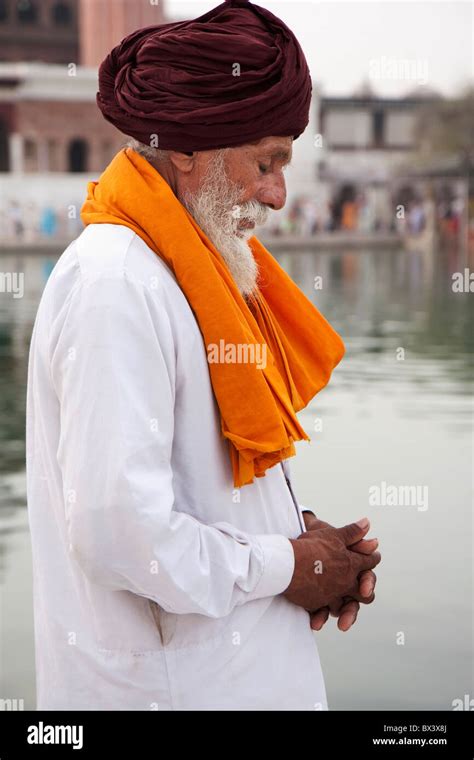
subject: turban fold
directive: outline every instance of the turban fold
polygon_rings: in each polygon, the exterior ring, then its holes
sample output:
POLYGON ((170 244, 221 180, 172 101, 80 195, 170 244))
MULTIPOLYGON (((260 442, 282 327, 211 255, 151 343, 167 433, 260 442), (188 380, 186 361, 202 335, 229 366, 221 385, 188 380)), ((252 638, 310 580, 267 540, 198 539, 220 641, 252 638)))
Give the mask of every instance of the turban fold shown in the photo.
POLYGON ((267 10, 244 0, 228 0, 195 20, 150 26, 135 31, 114 48, 100 66, 97 103, 104 117, 126 135, 164 150, 197 151, 237 146, 271 136, 291 136, 295 139, 303 132, 308 123, 312 86, 306 59, 295 36, 284 23, 267 10))

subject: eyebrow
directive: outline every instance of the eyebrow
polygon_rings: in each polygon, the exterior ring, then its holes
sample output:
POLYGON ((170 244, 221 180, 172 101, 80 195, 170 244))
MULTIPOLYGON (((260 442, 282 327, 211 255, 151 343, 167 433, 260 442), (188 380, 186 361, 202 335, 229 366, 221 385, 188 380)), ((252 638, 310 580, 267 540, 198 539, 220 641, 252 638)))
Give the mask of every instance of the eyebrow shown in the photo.
POLYGON ((272 160, 276 158, 282 160, 285 164, 289 164, 292 159, 292 155, 287 150, 281 149, 272 152, 270 151, 266 151, 265 154, 271 157, 272 160))

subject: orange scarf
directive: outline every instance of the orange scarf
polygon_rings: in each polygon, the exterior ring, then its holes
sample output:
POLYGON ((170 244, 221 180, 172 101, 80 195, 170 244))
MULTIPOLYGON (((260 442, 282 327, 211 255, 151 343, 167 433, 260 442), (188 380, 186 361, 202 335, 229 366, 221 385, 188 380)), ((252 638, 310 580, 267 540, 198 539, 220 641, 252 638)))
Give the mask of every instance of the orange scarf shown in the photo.
POLYGON ((309 438, 295 416, 329 380, 331 372, 344 355, 345 347, 340 337, 256 238, 252 237, 249 242, 259 268, 259 288, 257 297, 249 304, 239 291, 221 255, 177 198, 168 184, 147 160, 127 147, 116 155, 98 181, 88 183, 88 195, 80 213, 84 224, 108 223, 129 226, 172 270, 197 319, 208 354, 210 377, 220 412, 222 435, 228 439, 235 486, 240 487, 264 475, 268 468, 295 454, 294 441, 309 438), (211 360, 211 352, 218 348, 218 361, 211 360))

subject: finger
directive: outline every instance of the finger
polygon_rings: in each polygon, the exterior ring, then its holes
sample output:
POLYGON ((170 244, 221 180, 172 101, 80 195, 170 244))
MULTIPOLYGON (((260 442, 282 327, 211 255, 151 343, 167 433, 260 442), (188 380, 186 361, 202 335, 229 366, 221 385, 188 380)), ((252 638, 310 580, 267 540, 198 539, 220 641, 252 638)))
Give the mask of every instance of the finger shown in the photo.
POLYGON ((377 549, 378 545, 378 541, 377 537, 372 539, 363 539, 348 547, 352 551, 364 554, 370 554, 377 549))
POLYGON ((358 612, 360 607, 358 602, 354 600, 351 600, 342 607, 340 615, 338 621, 338 629, 344 632, 348 630, 356 621, 358 612))
POLYGON ((350 546, 363 538, 370 528, 370 522, 366 517, 361 520, 350 524, 338 529, 336 529, 346 546, 350 546))
POLYGON ((334 617, 338 617, 341 613, 343 607, 349 602, 354 600, 358 602, 362 600, 358 591, 358 584, 349 595, 348 593, 342 597, 335 598, 329 602, 329 609, 330 615, 334 617))
POLYGON ((330 527, 329 523, 319 519, 312 513, 306 511, 302 513, 306 529, 307 530, 316 530, 325 528, 330 527))
POLYGON ((359 568, 359 572, 360 571, 370 570, 374 568, 379 564, 381 560, 381 556, 380 552, 376 551, 371 554, 367 555, 355 553, 352 556, 353 560, 359 568))
MULTIPOLYGON (((360 594, 357 592, 352 592, 351 590, 351 598, 352 598, 361 604, 365 605, 369 605, 373 602, 375 598, 375 594, 373 593, 368 597, 364 597, 360 594)), ((340 612, 340 609, 339 612, 337 616, 339 616, 340 612)))
POLYGON ((359 592, 362 597, 370 597, 374 591, 376 583, 376 577, 375 573, 371 570, 367 570, 362 572, 359 577, 359 592))
POLYGON ((340 612, 342 607, 344 603, 344 598, 340 598, 329 603, 329 611, 331 616, 335 617, 339 617, 340 612))
POLYGON ((329 607, 323 607, 315 612, 310 614, 310 624, 312 629, 318 631, 322 628, 327 621, 329 616, 329 607))

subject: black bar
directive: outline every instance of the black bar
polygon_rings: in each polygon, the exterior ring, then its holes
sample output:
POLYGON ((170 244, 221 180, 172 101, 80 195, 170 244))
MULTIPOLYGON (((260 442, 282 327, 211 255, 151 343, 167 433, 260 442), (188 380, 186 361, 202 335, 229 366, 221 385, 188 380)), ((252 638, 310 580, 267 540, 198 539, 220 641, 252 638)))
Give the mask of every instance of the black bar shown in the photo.
POLYGON ((316 760, 322 757, 339 760, 343 751, 349 760, 366 757, 434 757, 472 760, 474 753, 473 713, 468 711, 391 711, 369 712, 364 711, 262 712, 201 712, 112 712, 64 711, 58 712, 12 711, 0 713, 0 760, 18 760, 24 756, 75 757, 92 757, 105 750, 105 757, 129 757, 134 760, 150 755, 158 760, 166 753, 185 755, 187 746, 192 756, 242 754, 245 760, 251 760, 257 748, 263 747, 268 760, 274 742, 278 755, 290 753, 291 760, 303 754, 305 759, 316 760))

